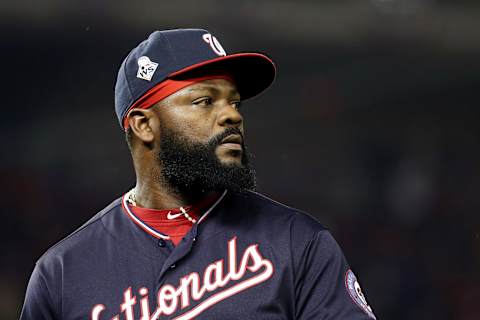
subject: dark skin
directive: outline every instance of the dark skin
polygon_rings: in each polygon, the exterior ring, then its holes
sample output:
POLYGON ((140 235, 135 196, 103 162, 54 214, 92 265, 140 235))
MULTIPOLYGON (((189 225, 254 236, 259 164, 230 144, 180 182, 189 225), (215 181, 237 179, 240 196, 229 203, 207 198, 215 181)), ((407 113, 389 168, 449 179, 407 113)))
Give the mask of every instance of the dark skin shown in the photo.
MULTIPOLYGON (((132 146, 132 156, 137 179, 135 190, 136 201, 138 206, 154 209, 166 209, 189 205, 199 201, 206 194, 188 195, 180 194, 165 181, 161 177, 162 168, 157 159, 160 150, 161 122, 164 127, 173 128, 191 141, 205 143, 213 137, 223 132, 227 127, 238 127, 243 134, 243 119, 238 110, 240 102, 240 96, 236 87, 232 82, 224 79, 212 79, 193 84, 176 92, 148 109, 132 109, 127 116, 128 121, 133 133, 132 146)), ((225 142, 218 146, 215 151, 220 162, 227 164, 235 164, 240 165, 242 157, 241 136, 235 135, 227 138, 225 142)))

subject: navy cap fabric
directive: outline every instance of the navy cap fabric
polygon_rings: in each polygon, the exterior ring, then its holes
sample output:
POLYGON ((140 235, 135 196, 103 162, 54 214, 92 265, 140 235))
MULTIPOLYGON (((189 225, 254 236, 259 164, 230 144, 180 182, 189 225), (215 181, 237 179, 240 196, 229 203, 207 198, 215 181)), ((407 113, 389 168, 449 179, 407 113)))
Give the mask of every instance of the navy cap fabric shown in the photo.
POLYGON ((227 54, 219 42, 209 31, 200 29, 174 29, 176 30, 155 31, 128 54, 121 65, 118 74, 115 89, 115 109, 120 124, 123 129, 123 119, 133 104, 147 92, 165 79, 187 77, 207 72, 225 71, 232 76, 243 100, 256 96, 270 86, 275 77, 275 67, 271 59, 260 53, 245 53, 227 54))

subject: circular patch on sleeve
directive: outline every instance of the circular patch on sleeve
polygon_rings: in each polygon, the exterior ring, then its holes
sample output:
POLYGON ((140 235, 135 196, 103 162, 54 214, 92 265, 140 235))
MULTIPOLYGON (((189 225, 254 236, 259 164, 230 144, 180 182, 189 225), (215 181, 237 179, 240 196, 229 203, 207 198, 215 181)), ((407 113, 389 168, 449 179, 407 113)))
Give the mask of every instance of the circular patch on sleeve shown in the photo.
POLYGON ((372 308, 368 304, 359 284, 356 277, 353 272, 349 269, 345 275, 345 282, 346 288, 350 296, 356 305, 358 305, 371 319, 377 319, 373 313, 372 308))

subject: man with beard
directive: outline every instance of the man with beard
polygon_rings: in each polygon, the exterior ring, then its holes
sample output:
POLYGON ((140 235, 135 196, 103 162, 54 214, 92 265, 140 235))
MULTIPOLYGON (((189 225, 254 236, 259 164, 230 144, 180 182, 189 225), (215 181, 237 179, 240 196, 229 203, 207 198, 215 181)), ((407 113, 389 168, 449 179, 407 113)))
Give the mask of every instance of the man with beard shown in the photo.
POLYGON ((356 278, 331 234, 312 217, 295 209, 285 206, 254 192, 255 177, 249 163, 245 145, 242 116, 239 111, 240 101, 256 96, 270 85, 275 75, 275 66, 269 57, 258 53, 227 54, 215 37, 206 30, 194 29, 155 31, 126 57, 119 70, 115 91, 116 112, 131 151, 137 179, 136 186, 96 215, 76 231, 46 252, 37 262, 28 286, 21 319, 110 319, 114 320, 207 319, 375 319, 356 278))

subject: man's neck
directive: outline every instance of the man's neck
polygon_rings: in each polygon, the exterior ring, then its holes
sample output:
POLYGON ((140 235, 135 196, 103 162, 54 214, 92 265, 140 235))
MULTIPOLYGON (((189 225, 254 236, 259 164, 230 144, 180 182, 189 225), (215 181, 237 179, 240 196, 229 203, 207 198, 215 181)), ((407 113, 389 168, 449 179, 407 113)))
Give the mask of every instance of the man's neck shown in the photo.
POLYGON ((209 195, 209 193, 198 193, 186 195, 177 191, 172 187, 163 185, 159 183, 155 184, 149 183, 143 183, 138 180, 134 190, 136 206, 153 209, 162 210, 187 206, 198 202, 203 198, 209 195))

